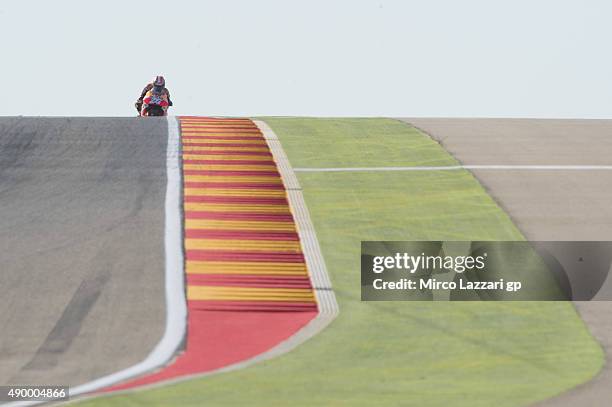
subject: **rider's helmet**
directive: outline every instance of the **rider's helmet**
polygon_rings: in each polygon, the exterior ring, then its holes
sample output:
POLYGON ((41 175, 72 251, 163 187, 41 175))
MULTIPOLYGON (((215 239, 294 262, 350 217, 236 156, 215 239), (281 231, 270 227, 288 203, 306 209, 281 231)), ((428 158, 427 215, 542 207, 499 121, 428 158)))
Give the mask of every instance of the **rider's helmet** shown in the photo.
POLYGON ((154 88, 155 91, 160 92, 164 89, 165 85, 165 80, 163 76, 157 76, 153 84, 154 88))

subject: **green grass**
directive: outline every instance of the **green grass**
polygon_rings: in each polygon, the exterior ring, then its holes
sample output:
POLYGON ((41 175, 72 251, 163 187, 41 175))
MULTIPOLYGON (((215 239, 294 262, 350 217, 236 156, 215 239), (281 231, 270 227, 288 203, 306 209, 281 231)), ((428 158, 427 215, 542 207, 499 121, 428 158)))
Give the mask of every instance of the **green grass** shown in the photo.
MULTIPOLYGON (((521 240, 522 236, 509 219, 467 171, 447 172, 325 173, 300 173, 299 177, 340 305, 341 314, 329 328, 291 353, 244 370, 186 382, 153 390, 84 402, 88 406, 200 406, 378 406, 520 406, 552 396, 591 378, 602 366, 603 354, 570 304, 558 302, 496 302, 478 303, 442 302, 360 302, 359 252, 361 240, 489 240, 521 240)), ((272 118, 266 120, 280 137, 294 167, 429 165, 451 165, 457 163, 439 145, 417 131, 399 122, 383 119, 292 119, 272 118)))
POLYGON ((454 158, 441 149, 439 145, 415 129, 395 120, 363 119, 266 119, 280 138, 293 167, 327 167, 404 166, 454 165, 458 164, 454 158))

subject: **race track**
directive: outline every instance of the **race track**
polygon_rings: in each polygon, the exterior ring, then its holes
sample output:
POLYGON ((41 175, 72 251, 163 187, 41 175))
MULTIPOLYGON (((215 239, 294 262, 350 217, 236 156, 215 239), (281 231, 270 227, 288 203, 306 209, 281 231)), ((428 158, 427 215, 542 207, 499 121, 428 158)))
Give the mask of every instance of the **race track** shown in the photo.
MULTIPOLYGON (((0 118, 0 260, 0 306, 2 310, 0 337, 0 384, 56 384, 76 386, 131 366, 145 359, 163 335, 165 323, 164 280, 164 201, 166 182, 167 121, 162 119, 112 118, 0 118)), ((584 169, 575 170, 499 170, 477 169, 472 172, 507 211, 527 238, 545 240, 612 240, 611 171, 584 169)), ((612 121, 565 121, 405 119, 428 132, 465 165, 612 165, 612 121)), ((608 364, 596 379, 545 404, 554 406, 599 405, 612 398, 612 363, 612 307, 606 301, 576 304, 585 322, 607 352, 608 364)), ((214 150, 228 146, 203 146, 214 150)), ((237 337, 245 341, 246 333, 237 337)))
POLYGON ((166 185, 166 162, 167 124, 165 119, 108 118, 1 118, 0 124, 0 245, 2 249, 0 277, 0 384, 58 384, 74 386, 133 365, 145 358, 162 336, 165 322, 164 279, 164 197, 166 185))
MULTIPOLYGON (((612 120, 541 120, 519 119, 402 119, 426 132, 450 152, 464 165, 483 165, 592 166, 612 164, 612 120)), ((473 173, 489 192, 508 213, 524 235, 531 240, 569 241, 574 240, 612 240, 612 171, 585 168, 568 170, 548 169, 508 170, 474 169, 473 173)), ((604 406, 612 399, 612 303, 604 301, 575 302, 581 316, 606 353, 606 366, 594 380, 542 404, 542 406, 604 406)))

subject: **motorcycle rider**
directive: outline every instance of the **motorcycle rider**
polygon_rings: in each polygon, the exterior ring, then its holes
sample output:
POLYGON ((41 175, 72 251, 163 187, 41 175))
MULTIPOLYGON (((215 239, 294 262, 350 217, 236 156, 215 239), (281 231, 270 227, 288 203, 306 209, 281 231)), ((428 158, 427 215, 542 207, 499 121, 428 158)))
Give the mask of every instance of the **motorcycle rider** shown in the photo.
POLYGON ((169 106, 174 106, 170 98, 170 93, 165 86, 165 81, 164 77, 160 75, 155 78, 154 82, 147 84, 143 90, 138 100, 136 101, 135 106, 140 115, 143 103, 143 100, 148 92, 153 89, 158 92, 164 92, 168 99, 169 106))

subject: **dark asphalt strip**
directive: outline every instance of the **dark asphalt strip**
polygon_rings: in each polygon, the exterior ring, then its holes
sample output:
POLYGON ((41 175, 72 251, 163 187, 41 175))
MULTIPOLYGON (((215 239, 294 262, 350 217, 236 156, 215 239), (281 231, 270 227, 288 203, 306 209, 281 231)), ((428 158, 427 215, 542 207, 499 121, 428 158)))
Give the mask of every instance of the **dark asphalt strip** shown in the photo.
MULTIPOLYGON (((69 348, 73 341, 79 333, 83 322, 85 318, 89 313, 100 296, 102 290, 111 276, 108 268, 104 267, 98 270, 94 269, 92 275, 83 280, 67 306, 51 331, 33 357, 21 370, 48 370, 57 365, 63 353, 69 348)), ((16 383, 21 382, 18 375, 10 381, 16 383)))

